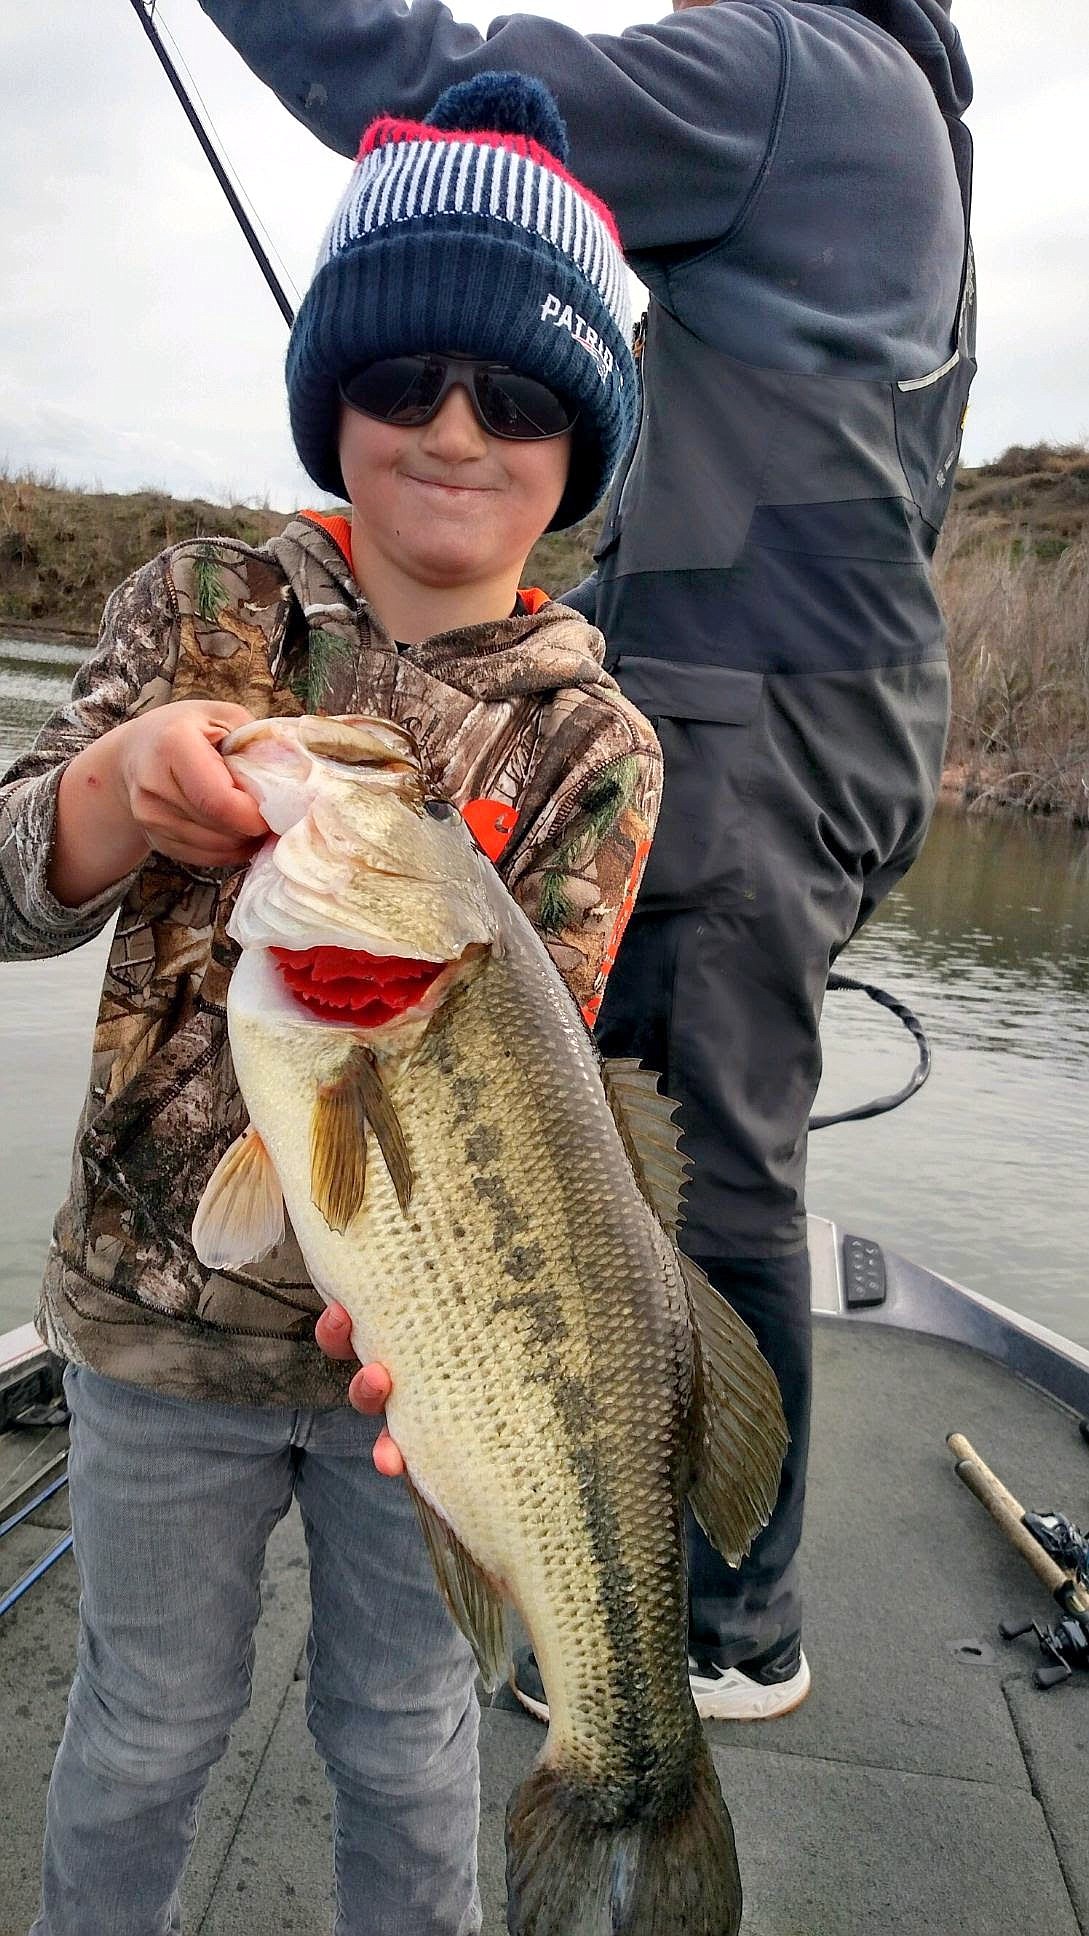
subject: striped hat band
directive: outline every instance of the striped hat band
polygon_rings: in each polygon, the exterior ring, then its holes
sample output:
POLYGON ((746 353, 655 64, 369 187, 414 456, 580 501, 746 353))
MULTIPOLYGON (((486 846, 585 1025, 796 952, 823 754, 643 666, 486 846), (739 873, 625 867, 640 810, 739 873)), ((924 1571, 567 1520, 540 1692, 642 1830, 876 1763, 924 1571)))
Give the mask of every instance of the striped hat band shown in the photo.
POLYGON ((441 131, 428 125, 383 118, 368 127, 356 168, 319 251, 316 272, 343 250, 367 236, 431 218, 484 218, 541 240, 573 262, 596 291, 619 331, 626 332, 628 313, 627 275, 617 233, 610 212, 535 142, 524 137, 475 132, 441 131))

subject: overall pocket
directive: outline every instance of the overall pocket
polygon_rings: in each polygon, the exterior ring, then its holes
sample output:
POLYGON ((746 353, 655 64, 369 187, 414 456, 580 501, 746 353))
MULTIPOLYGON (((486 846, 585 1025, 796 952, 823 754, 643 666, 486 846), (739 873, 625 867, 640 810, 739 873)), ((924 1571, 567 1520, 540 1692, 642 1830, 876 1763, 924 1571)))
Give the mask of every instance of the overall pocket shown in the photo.
POLYGON ((970 385, 976 371, 975 359, 957 350, 946 365, 926 377, 895 382, 892 391, 897 446, 906 478, 918 510, 935 535, 940 529, 950 502, 959 458, 970 385))
POLYGON ((621 657, 614 672, 625 695, 652 721, 665 757, 662 807, 638 902, 639 910, 666 909, 742 899, 751 886, 749 793, 756 723, 763 695, 763 674, 733 668, 698 665, 647 657, 621 657))

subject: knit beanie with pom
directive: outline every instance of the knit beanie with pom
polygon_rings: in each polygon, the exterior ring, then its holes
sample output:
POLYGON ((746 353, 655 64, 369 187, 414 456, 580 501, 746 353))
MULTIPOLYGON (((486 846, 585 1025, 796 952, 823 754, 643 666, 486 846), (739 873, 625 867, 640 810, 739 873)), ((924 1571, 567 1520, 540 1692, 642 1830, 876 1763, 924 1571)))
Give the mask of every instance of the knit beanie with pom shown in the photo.
POLYGON ((339 383, 368 362, 403 353, 442 352, 501 362, 543 382, 577 409, 568 484, 550 528, 575 524, 597 504, 635 428, 638 380, 631 352, 628 279, 615 225, 607 208, 566 171, 567 133, 553 97, 540 83, 518 74, 485 73, 446 89, 423 124, 381 116, 365 130, 354 172, 321 249, 313 281, 299 309, 288 348, 286 374, 292 433, 302 465, 321 489, 346 497, 338 456, 339 383))

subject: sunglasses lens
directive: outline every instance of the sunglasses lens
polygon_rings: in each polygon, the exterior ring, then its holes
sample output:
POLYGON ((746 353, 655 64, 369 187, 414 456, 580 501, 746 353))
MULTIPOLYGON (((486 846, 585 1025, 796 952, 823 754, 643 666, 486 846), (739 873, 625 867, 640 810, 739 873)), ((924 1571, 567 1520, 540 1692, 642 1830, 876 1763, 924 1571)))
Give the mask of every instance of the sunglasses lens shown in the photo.
POLYGON ((474 379, 476 399, 485 427, 496 436, 513 440, 531 440, 555 437, 571 427, 576 414, 557 395, 541 382, 515 371, 500 372, 478 369, 474 379))
POLYGON ((374 361, 342 381, 339 392, 346 403, 367 415, 395 426, 414 427, 428 422, 451 383, 471 384, 476 410, 485 428, 494 436, 521 442, 555 437, 572 427, 578 413, 539 380, 501 367, 439 356, 404 355, 374 361))
POLYGON ((351 406, 384 422, 402 426, 415 426, 425 423, 433 411, 443 386, 445 368, 442 360, 421 356, 406 355, 379 360, 356 372, 341 384, 341 395, 351 406))

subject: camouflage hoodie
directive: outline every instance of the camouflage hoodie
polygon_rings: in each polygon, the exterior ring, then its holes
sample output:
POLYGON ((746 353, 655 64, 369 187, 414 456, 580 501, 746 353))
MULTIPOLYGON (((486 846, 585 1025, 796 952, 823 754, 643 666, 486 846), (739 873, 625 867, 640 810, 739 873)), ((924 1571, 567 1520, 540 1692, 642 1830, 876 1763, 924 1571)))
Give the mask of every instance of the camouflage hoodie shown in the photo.
POLYGON ((348 564, 347 520, 302 514, 260 551, 221 539, 180 544, 138 571, 108 601, 98 648, 78 674, 70 703, 55 714, 0 788, 0 958, 39 958, 79 947, 120 911, 101 996, 88 1095, 77 1132, 70 1192, 56 1219, 37 1322, 43 1339, 62 1356, 175 1396, 319 1408, 343 1402, 348 1372, 318 1351, 312 1333, 320 1305, 293 1237, 251 1269, 208 1273, 189 1245, 191 1219, 213 1165, 246 1123, 228 1051, 225 998, 237 947, 224 933, 242 871, 198 871, 153 853, 137 872, 80 908, 63 907, 47 887, 57 793, 65 763, 103 732, 151 707, 189 698, 232 700, 258 715, 373 711, 407 726, 416 737, 436 789, 452 797, 547 944, 589 1021, 593 1016, 643 869, 660 793, 660 754, 652 730, 601 668, 602 638, 572 610, 530 595, 534 610, 493 625, 456 630, 398 650, 363 601, 348 564))

